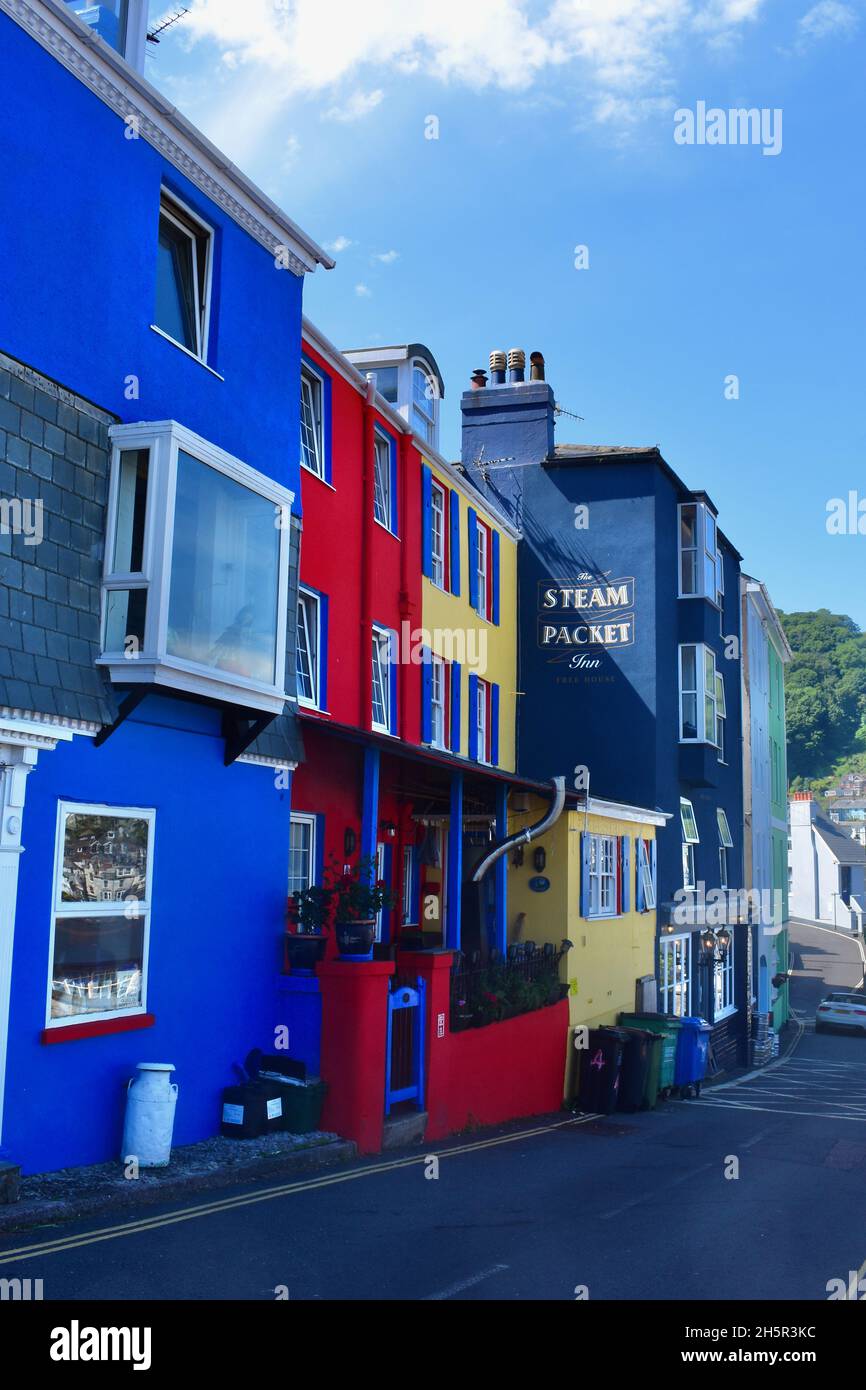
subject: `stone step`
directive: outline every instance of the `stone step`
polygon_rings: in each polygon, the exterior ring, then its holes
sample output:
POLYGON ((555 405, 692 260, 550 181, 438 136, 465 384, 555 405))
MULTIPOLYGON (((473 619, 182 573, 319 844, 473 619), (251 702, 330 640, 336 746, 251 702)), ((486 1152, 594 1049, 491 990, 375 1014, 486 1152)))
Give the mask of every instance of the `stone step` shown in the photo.
POLYGON ((385 1118, 382 1145, 383 1150, 399 1148, 415 1143, 420 1143, 424 1136, 428 1117, 427 1111, 415 1111, 393 1114, 385 1118))

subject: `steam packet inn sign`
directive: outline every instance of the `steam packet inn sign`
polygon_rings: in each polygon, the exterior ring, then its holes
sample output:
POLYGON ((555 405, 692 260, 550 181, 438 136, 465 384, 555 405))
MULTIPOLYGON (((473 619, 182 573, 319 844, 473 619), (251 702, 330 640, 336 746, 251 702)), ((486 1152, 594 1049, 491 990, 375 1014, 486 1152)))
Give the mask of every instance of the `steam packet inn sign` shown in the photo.
POLYGON ((631 577, 613 579, 582 573, 576 579, 539 581, 537 630, 538 646, 549 655, 549 662, 574 666, 587 664, 581 659, 589 651, 633 645, 634 639, 635 579, 631 577))

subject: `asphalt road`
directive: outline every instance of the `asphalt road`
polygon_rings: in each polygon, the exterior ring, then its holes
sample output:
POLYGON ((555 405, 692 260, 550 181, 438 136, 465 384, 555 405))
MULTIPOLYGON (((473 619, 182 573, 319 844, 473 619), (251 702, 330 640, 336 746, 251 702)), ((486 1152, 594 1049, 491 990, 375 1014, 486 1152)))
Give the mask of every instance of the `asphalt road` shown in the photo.
POLYGON ((814 1004, 831 985, 857 986, 864 966, 855 942, 814 929, 794 925, 792 1002, 804 1021, 788 1055, 760 1075, 706 1090, 700 1099, 669 1103, 652 1112, 598 1120, 560 1115, 435 1146, 439 1177, 430 1177, 424 1154, 415 1149, 283 1184, 248 1186, 120 1223, 105 1220, 53 1227, 0 1240, 0 1277, 42 1278, 45 1300, 225 1299, 358 1300, 573 1300, 585 1287, 591 1299, 720 1299, 826 1300, 828 1280, 866 1272, 863 1194, 866 1177, 866 1036, 813 1033, 814 1004))

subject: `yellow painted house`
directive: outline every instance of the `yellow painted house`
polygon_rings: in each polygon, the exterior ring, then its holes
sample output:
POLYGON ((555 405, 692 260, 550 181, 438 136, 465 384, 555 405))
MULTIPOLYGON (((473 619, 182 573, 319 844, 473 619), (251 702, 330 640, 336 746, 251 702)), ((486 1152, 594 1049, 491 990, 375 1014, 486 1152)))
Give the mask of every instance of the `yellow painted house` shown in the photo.
MULTIPOLYGON (((547 833, 512 855, 508 878, 508 943, 532 941, 539 950, 547 941, 558 947, 565 938, 573 944, 562 961, 562 978, 569 982, 570 1011, 567 1047, 565 1096, 573 1095, 577 1079, 576 1052, 572 1042, 575 1027, 616 1024, 618 1013, 634 1011, 641 980, 653 979, 656 930, 656 833, 670 819, 666 814, 593 798, 578 809, 567 809, 547 833)), ((508 829, 512 834, 540 820, 548 804, 533 795, 520 799, 518 811, 512 795, 508 829)))
POLYGON ((431 745, 479 763, 513 772, 515 765, 517 649, 516 638, 518 533, 499 515, 458 470, 430 450, 422 453, 423 544, 422 623, 436 666, 433 678, 434 715, 429 728, 431 745))

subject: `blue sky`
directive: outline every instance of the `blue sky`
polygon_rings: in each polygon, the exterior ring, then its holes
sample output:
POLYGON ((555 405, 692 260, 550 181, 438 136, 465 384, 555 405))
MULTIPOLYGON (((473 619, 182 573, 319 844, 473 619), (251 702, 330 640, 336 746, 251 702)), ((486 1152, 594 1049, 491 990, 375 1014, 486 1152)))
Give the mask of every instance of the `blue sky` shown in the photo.
POLYGON ((827 535, 827 502, 855 490, 866 500, 862 103, 866 0, 556 0, 547 7, 508 0, 369 0, 363 5, 336 0, 193 0, 190 14, 161 44, 147 70, 151 79, 316 239, 336 250, 337 269, 306 278, 306 312, 341 347, 421 340, 433 350, 445 377, 442 452, 459 454, 459 395, 492 348, 541 349, 558 402, 585 419, 559 422, 559 442, 656 444, 690 486, 706 488, 718 507, 722 527, 783 609, 832 608, 866 626, 866 535, 827 535), (765 156, 760 145, 677 145, 674 112, 701 102, 712 108, 752 107, 782 110, 782 152, 765 156), (589 247, 589 269, 574 269, 577 245, 589 247), (739 400, 725 399, 725 378, 739 377, 739 400), (439 120, 439 139, 425 139, 425 120, 439 120))

